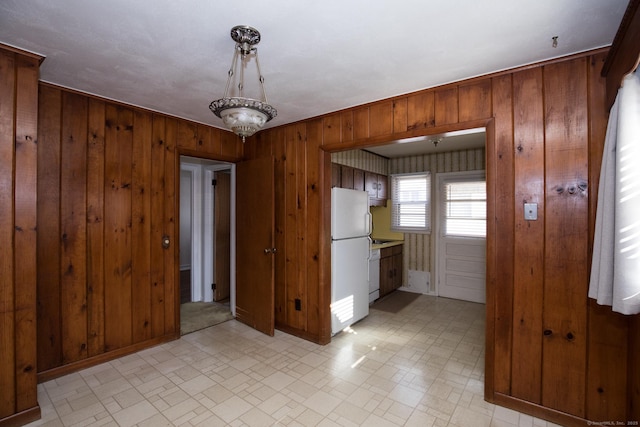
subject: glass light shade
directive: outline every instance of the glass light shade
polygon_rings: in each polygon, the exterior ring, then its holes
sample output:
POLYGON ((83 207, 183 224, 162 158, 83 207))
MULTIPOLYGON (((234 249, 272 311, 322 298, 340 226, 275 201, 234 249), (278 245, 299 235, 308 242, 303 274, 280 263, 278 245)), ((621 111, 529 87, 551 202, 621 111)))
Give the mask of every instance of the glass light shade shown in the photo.
POLYGON ((270 105, 254 99, 237 98, 224 98, 213 101, 210 105, 210 109, 214 114, 222 119, 226 127, 244 139, 252 135, 261 129, 267 121, 271 120, 277 114, 275 109, 270 105))

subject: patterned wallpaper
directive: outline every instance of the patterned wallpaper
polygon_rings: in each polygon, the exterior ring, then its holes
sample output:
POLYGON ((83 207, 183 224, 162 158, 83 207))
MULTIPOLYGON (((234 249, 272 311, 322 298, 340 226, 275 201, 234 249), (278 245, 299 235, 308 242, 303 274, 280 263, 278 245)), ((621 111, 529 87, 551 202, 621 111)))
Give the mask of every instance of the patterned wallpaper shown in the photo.
MULTIPOLYGON (((435 173, 480 170, 485 170, 485 148, 420 155, 389 160, 389 174, 431 171, 432 175, 432 195, 436 190, 435 173)), ((405 242, 403 250, 403 285, 407 284, 408 270, 432 272, 431 264, 435 261, 431 251, 435 246, 435 238, 432 238, 432 234, 405 233, 405 242)), ((431 217, 436 218, 436 207, 432 205, 431 217)), ((430 291, 434 292, 435 288, 434 280, 430 280, 430 291)))
POLYGON ((337 152, 331 154, 331 161, 334 163, 353 167, 367 171, 384 175, 389 175, 389 159, 363 150, 352 150, 350 151, 337 152))

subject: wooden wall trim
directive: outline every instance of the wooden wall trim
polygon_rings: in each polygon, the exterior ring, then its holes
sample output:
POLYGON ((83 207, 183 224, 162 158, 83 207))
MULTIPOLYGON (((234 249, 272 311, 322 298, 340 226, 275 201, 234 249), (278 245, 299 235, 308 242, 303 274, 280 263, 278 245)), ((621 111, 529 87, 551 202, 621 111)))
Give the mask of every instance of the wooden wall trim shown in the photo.
POLYGON ((0 50, 3 50, 17 54, 23 57, 26 57, 34 59, 38 61, 38 64, 41 64, 45 60, 45 56, 29 51, 13 46, 2 43, 0 43, 0 50))
POLYGON ((0 427, 16 427, 23 426, 31 422, 39 420, 41 417, 41 409, 39 405, 24 411, 19 412, 8 417, 0 419, 0 427))
POLYGON ((640 60, 640 23, 640 0, 630 0, 607 57, 602 69, 602 74, 606 79, 606 102, 607 110, 610 109, 614 102, 623 77, 638 67, 640 60))
POLYGON ((155 338, 126 347, 101 354, 44 371, 38 373, 38 383, 43 383, 62 376, 87 368, 116 359, 120 357, 135 353, 144 349, 156 346, 180 338, 179 332, 174 332, 161 337, 155 338))

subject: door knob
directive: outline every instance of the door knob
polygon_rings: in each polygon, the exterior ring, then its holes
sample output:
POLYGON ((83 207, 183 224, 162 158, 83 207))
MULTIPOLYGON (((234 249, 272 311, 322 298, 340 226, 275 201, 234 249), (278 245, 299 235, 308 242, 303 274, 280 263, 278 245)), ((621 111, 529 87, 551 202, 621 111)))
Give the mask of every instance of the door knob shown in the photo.
POLYGON ((265 248, 264 251, 265 254, 274 253, 274 255, 277 251, 277 249, 275 248, 265 248))
POLYGON ((170 239, 168 235, 164 235, 162 238, 162 245, 164 249, 168 249, 170 245, 170 239))

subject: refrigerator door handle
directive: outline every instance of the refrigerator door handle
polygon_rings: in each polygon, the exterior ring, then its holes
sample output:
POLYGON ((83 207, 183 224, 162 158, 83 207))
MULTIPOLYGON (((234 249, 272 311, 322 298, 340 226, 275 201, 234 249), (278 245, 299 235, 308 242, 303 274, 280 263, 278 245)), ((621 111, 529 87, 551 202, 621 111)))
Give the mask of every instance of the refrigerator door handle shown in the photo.
POLYGON ((366 228, 367 232, 366 234, 370 235, 372 232, 372 215, 368 210, 365 215, 366 221, 366 228))

